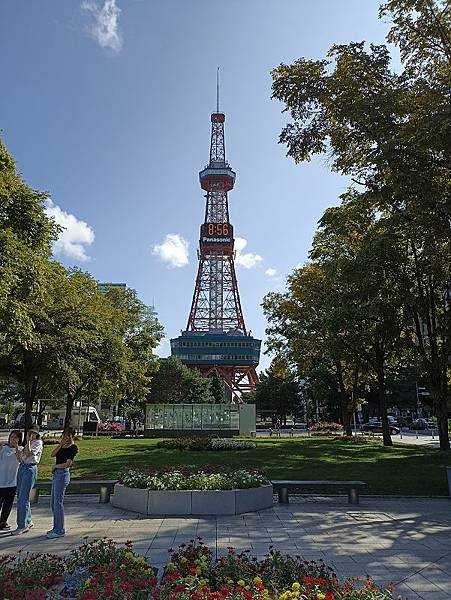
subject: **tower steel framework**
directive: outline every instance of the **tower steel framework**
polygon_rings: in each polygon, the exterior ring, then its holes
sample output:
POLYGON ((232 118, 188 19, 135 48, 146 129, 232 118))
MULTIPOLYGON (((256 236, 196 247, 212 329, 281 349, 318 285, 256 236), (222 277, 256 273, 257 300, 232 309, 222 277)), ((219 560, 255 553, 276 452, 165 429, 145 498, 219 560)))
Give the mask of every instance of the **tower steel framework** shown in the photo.
POLYGON ((225 116, 219 109, 219 101, 216 110, 211 116, 210 162, 199 174, 201 188, 206 192, 206 200, 204 221, 201 225, 198 256, 199 262, 194 292, 186 329, 179 337, 171 340, 171 354, 177 356, 187 365, 198 369, 206 377, 216 370, 229 390, 234 401, 240 401, 243 393, 254 389, 257 381, 256 367, 259 361, 261 341, 254 338, 246 330, 238 287, 234 261, 235 257, 233 227, 229 220, 228 193, 234 187, 236 175, 226 160, 224 129, 225 116))

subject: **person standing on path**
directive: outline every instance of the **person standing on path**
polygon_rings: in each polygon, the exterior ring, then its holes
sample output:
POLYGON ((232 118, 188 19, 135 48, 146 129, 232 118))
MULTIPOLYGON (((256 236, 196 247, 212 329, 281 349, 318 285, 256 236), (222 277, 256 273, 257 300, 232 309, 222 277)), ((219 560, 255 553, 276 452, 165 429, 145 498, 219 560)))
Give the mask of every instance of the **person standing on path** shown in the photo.
POLYGON ((9 530, 8 519, 12 509, 17 485, 17 475, 19 464, 16 455, 16 447, 20 451, 24 450, 21 445, 22 437, 21 431, 14 430, 10 432, 7 443, 0 447, 0 507, 1 511, 0 518, 0 532, 9 530))
POLYGON ((78 448, 74 442, 75 432, 74 428, 66 428, 63 433, 59 444, 52 452, 51 456, 55 458, 55 464, 52 468, 53 476, 52 484, 51 503, 53 518, 53 528, 47 534, 47 539, 53 539, 65 536, 64 519, 64 499, 65 491, 70 481, 70 468, 72 467, 74 459, 78 452, 78 448))
POLYGON ((40 438, 39 427, 35 424, 27 431, 26 440, 23 450, 20 450, 17 441, 13 447, 16 449, 16 458, 20 462, 17 475, 17 527, 10 535, 19 535, 28 532, 33 525, 30 502, 30 493, 37 479, 37 466, 41 459, 43 448, 43 443, 40 438))

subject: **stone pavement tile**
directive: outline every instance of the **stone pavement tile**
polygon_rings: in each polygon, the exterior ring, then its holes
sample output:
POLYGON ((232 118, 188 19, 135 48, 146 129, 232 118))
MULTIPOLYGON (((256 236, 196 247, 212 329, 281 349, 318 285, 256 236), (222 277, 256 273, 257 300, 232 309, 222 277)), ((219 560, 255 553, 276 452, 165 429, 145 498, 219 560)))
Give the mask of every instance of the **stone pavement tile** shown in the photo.
POLYGON ((150 547, 153 549, 163 549, 168 550, 169 548, 173 548, 174 544, 173 545, 174 538, 156 537, 151 541, 150 547))
POLYGON ((147 552, 146 557, 147 561, 153 566, 160 566, 165 565, 168 561, 168 553, 160 549, 156 550, 155 549, 151 549, 147 552))
POLYGON ((418 594, 407 585, 403 584, 404 585, 396 586, 395 593, 396 595, 400 595, 403 599, 412 600, 425 600, 423 596, 421 596, 418 594))
POLYGON ((352 556, 344 555, 328 552, 327 553, 327 549, 323 554, 325 562, 335 563, 339 563, 345 565, 357 565, 352 556))
POLYGON ((265 554, 269 551, 269 547, 272 545, 270 543, 258 542, 251 540, 250 539, 252 550, 258 554, 265 554))
MULTIPOLYGON (((404 583, 406 584, 416 592, 420 594, 423 592, 440 592, 447 591, 445 588, 445 590, 441 587, 430 581, 421 575, 417 573, 409 577, 404 583)), ((451 594, 451 586, 446 586, 451 594)))
POLYGON ((421 596, 422 600, 450 600, 451 596, 451 592, 428 592, 421 594, 421 596))
MULTIPOLYGON (((434 565, 428 567, 421 570, 420 575, 432 583, 448 592, 451 598, 451 576, 440 569, 434 565)), ((407 582, 410 586, 409 580, 407 582)))

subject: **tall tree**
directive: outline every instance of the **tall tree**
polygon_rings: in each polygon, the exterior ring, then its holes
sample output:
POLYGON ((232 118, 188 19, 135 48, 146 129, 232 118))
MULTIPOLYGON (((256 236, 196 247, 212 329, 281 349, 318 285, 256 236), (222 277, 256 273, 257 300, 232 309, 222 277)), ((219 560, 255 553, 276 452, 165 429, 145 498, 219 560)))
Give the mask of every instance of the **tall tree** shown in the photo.
POLYGON ((51 250, 51 242, 57 234, 57 229, 52 221, 46 216, 44 203, 48 195, 31 189, 22 179, 17 172, 15 163, 0 139, 0 373, 21 382, 24 392, 25 414, 25 428, 31 425, 32 406, 36 396, 37 388, 35 365, 29 364, 29 352, 40 349, 42 340, 34 328, 33 313, 37 305, 44 305, 46 296, 46 273, 51 250))
POLYGON ((255 392, 255 398, 256 410, 272 411, 277 417, 280 422, 286 424, 287 416, 291 415, 297 412, 299 408, 299 385, 293 373, 291 373, 285 360, 281 359, 275 359, 268 370, 260 375, 255 392))
POLYGON ((438 420, 441 449, 450 449, 447 427, 449 391, 450 320, 451 210, 451 110, 450 95, 451 83, 450 4, 444 0, 391 0, 382 6, 381 15, 392 19, 393 24, 387 40, 399 46, 404 68, 401 73, 391 70, 389 49, 383 45, 366 48, 362 42, 333 46, 325 60, 316 61, 300 59, 292 65, 281 65, 273 71, 273 97, 283 101, 293 120, 282 131, 280 141, 288 145, 288 155, 298 162, 308 160, 315 154, 330 152, 333 169, 352 178, 354 185, 363 188, 367 202, 391 220, 391 227, 405 247, 406 262, 401 284, 406 290, 405 303, 416 338, 415 346, 423 364, 433 396, 438 420))
POLYGON ((210 390, 215 403, 217 404, 221 404, 226 402, 226 397, 225 392, 224 383, 215 369, 209 377, 210 385, 210 390))
POLYGON ((343 337, 349 327, 340 314, 340 305, 336 301, 337 282, 331 270, 327 270, 318 260, 297 269, 288 277, 287 290, 284 294, 278 293, 271 293, 266 296, 263 303, 264 312, 268 320, 268 348, 279 356, 283 356, 296 368, 299 379, 312 379, 312 373, 319 373, 319 367, 328 371, 336 380, 340 395, 341 421, 347 435, 352 435, 351 418, 352 412, 351 393, 360 370, 360 363, 343 343, 343 337))
POLYGON ((148 402, 155 404, 162 404, 167 403, 171 404, 182 403, 210 403, 214 402, 210 387, 210 379, 202 377, 198 371, 190 369, 178 359, 174 357, 170 357, 166 359, 160 359, 158 371, 154 375, 152 379, 150 392, 148 396, 148 402))

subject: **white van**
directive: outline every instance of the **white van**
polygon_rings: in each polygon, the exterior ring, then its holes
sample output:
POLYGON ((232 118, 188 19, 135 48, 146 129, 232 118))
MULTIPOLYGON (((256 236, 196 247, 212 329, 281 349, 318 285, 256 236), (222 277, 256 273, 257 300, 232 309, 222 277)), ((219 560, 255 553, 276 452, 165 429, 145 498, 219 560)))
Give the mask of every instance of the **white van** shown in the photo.
MULTIPOLYGON (((71 426, 75 427, 76 429, 81 430, 85 421, 100 422, 100 417, 95 407, 91 406, 80 406, 73 408, 71 416, 71 426)), ((65 408, 50 410, 47 413, 47 429, 54 430, 62 429, 64 425, 65 413, 65 408)))

